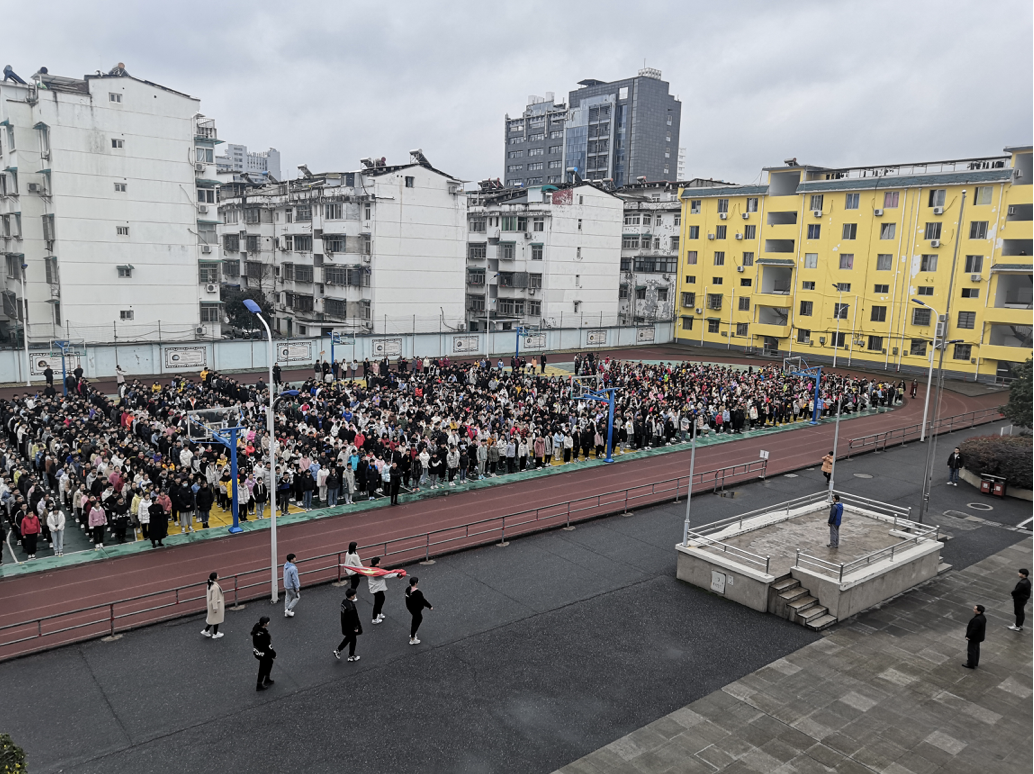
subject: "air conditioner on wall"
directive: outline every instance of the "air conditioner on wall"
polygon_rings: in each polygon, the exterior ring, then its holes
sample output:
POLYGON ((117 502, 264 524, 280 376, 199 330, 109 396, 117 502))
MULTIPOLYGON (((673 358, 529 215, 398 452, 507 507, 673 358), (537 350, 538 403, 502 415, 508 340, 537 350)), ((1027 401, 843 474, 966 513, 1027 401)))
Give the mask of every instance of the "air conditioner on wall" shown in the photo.
POLYGON ((745 220, 749 219, 749 212, 743 212, 741 215, 741 217, 745 220))
POLYGON ((208 212, 208 206, 206 205, 198 205, 198 210, 200 214, 207 214, 208 212))
POLYGON ((980 282, 981 280, 981 275, 979 274, 971 274, 969 279, 973 282, 980 282))
POLYGON ((932 239, 930 243, 932 248, 939 248, 940 246, 940 240, 938 239, 932 239))
POLYGON ((728 214, 723 212, 724 213, 719 213, 719 217, 721 220, 725 220, 728 218, 728 214))
POLYGON ((524 238, 529 240, 533 238, 533 234, 530 232, 524 232, 524 238))
POLYGON ((42 186, 37 183, 28 183, 27 189, 29 193, 42 193, 42 186))
POLYGON ((198 172, 204 172, 206 166, 202 163, 195 163, 195 171, 198 172))
POLYGON ((699 315, 702 314, 703 310, 702 308, 696 308, 695 311, 695 313, 699 315))
POLYGON ((204 335, 205 333, 205 327, 203 326, 197 326, 195 330, 196 335, 204 335))
POLYGON ((737 266, 737 272, 741 273, 745 271, 744 267, 742 266, 737 266))
POLYGON ((218 292, 219 288, 217 284, 212 283, 208 283, 205 288, 206 292, 211 293, 218 292))
POLYGON ((715 239, 715 235, 713 234, 708 234, 707 238, 710 240, 714 240, 715 239))
POLYGON ((201 246, 201 252, 204 254, 209 254, 213 251, 211 246, 206 244, 201 246))
POLYGON ((883 215, 883 209, 878 208, 874 210, 874 215, 878 217, 883 215))
POLYGON ((1007 214, 1008 216, 1012 216, 1016 214, 1016 209, 1015 205, 1009 205, 1007 208, 1007 214))
POLYGON ((742 233, 736 233, 735 235, 735 239, 737 240, 741 240, 744 238, 743 237, 742 233))
POLYGON ((371 256, 367 255, 362 255, 362 259, 364 263, 370 263, 371 261, 371 256))
POLYGON ((936 215, 942 215, 944 211, 944 207, 942 206, 935 206, 933 209, 933 214, 936 215))
POLYGON ((815 218, 820 218, 822 215, 822 210, 813 210, 812 213, 815 218))

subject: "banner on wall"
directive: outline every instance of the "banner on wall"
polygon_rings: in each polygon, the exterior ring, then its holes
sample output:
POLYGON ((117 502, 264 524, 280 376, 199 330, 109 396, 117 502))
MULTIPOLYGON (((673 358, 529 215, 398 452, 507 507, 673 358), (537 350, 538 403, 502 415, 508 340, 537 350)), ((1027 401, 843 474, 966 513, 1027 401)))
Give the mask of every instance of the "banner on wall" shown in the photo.
POLYGON ((403 338, 388 338, 384 339, 374 339, 372 342, 372 355, 377 358, 390 357, 399 357, 402 355, 403 343, 403 338))
POLYGON ((203 369, 207 363, 207 348, 202 346, 167 347, 163 349, 164 369, 175 369, 180 368, 203 369))
POLYGON ((546 334, 536 334, 534 335, 524 336, 522 344, 522 348, 528 350, 541 350, 546 348, 546 334))
MULTIPOLYGON (((29 353, 30 366, 30 374, 34 376, 42 376, 48 366, 53 370, 58 381, 60 381, 61 365, 61 353, 52 354, 45 352, 29 353)), ((81 365, 80 354, 67 354, 65 358, 65 367, 67 374, 72 372, 81 365)))
POLYGON ((605 345, 607 342, 607 330, 603 329, 595 329, 587 331, 587 345, 605 345))
POLYGON ((637 343, 655 342, 655 329, 651 327, 649 328, 638 328, 636 336, 637 343))
POLYGON ((479 337, 476 335, 469 335, 465 336, 453 336, 453 353, 460 353, 477 352, 479 348, 479 337))
POLYGON ((298 342, 282 343, 277 346, 277 362, 295 362, 300 361, 311 362, 314 360, 313 355, 313 342, 307 341, 305 342, 298 342))

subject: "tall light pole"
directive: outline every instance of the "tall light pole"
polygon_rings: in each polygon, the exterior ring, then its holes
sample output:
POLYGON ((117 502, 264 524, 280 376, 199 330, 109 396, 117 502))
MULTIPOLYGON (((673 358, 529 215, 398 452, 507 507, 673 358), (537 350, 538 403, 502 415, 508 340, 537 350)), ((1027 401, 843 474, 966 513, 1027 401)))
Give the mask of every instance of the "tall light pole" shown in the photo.
POLYGON ((26 276, 28 264, 24 262, 21 264, 22 272, 21 282, 22 286, 22 311, 23 339, 25 359, 25 369, 26 387, 31 387, 31 367, 29 353, 28 330, 28 301, 26 287, 27 287, 26 276))
POLYGON ((840 343, 839 338, 841 314, 843 310, 842 305, 843 290, 842 285, 838 283, 834 283, 833 286, 839 293, 839 298, 836 310, 837 325, 833 345, 834 343, 834 353, 832 367, 835 368, 837 364, 837 350, 840 343))
POLYGON ((271 510, 271 603, 277 603, 279 595, 277 542, 276 525, 276 514, 277 504, 276 500, 275 459, 274 408, 274 392, 273 367, 275 360, 274 346, 270 328, 261 313, 261 307, 253 299, 244 299, 244 306, 257 317, 266 330, 269 344, 268 349, 269 380, 268 384, 269 400, 267 416, 267 433, 269 441, 268 461, 269 473, 269 495, 271 510))
POLYGON ((835 424, 834 448, 832 456, 833 458, 831 467, 830 478, 828 486, 828 498, 831 503, 835 484, 835 469, 838 449, 839 427, 841 415, 843 396, 837 398, 838 407, 835 424))
POLYGON ((684 526, 683 547, 687 546, 690 523, 691 502, 693 479, 695 464, 695 457, 697 434, 697 418, 694 414, 691 418, 691 454, 689 480, 687 491, 686 512, 684 526))
POLYGON ((930 353, 927 386, 924 398, 924 407, 922 424, 920 442, 924 442, 926 433, 930 394, 933 388, 933 380, 934 354, 937 350, 938 332, 940 321, 940 316, 936 309, 921 300, 913 298, 911 302, 931 310, 935 318, 933 345, 930 353))

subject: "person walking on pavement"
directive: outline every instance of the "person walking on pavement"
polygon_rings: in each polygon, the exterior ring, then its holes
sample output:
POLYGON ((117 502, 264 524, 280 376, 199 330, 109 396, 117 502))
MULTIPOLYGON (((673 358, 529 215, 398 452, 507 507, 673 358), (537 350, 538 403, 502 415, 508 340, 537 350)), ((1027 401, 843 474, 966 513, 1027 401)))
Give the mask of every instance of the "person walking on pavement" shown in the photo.
POLYGON ((831 475, 833 470, 833 466, 835 458, 832 450, 822 458, 821 470, 826 479, 828 485, 830 482, 831 475))
POLYGON ((219 627, 224 621, 224 594, 218 581, 218 573, 214 570, 209 576, 207 583, 207 608, 206 625, 201 634, 206 637, 216 639, 225 636, 219 631, 219 627))
POLYGON ((1031 583, 1028 569, 1018 569, 1019 580, 1011 593, 1013 599, 1015 619, 1015 624, 1006 628, 1018 632, 1023 631, 1023 625, 1025 621, 1025 606, 1031 596, 1031 583))
POLYGON ((271 637, 268 631, 267 626, 270 620, 268 616, 262 616, 252 629, 251 634, 253 646, 253 655, 259 662, 259 668, 256 691, 262 691, 273 685, 275 681, 270 678, 271 670, 277 655, 271 644, 271 637))
MULTIPOLYGON (((390 578, 396 578, 400 576, 396 573, 390 573, 380 576, 370 576, 368 579, 369 589, 374 598, 374 604, 372 618, 372 624, 381 624, 386 617, 382 612, 385 599, 385 595, 387 587, 386 580, 390 578)), ((380 557, 374 557, 370 562, 370 567, 379 567, 380 557)))
POLYGON ((340 612, 341 628, 343 639, 333 653, 336 659, 340 660, 340 655, 347 645, 349 649, 347 661, 352 663, 361 659, 355 653, 357 637, 363 633, 358 611, 355 603, 356 591, 350 587, 346 592, 346 598, 341 602, 340 612))
POLYGON ((980 651, 980 643, 984 641, 986 629, 986 619, 984 615, 985 609, 981 604, 973 607, 974 617, 968 622, 966 633, 968 661, 961 666, 970 669, 976 669, 979 663, 980 651))
POLYGON ((966 465, 963 457, 960 452, 960 449, 957 445, 948 459, 947 464, 950 470, 948 485, 958 486, 959 470, 966 465))
POLYGON ((289 553, 286 558, 283 568, 283 580, 285 591, 285 598, 284 617, 295 617, 294 609, 300 599, 300 583, 298 571, 294 561, 296 555, 293 553, 289 553))
POLYGON ((915 399, 917 395, 918 384, 918 380, 914 378, 911 384, 910 395, 911 399, 915 399))
MULTIPOLYGON (((343 567, 363 567, 361 560, 357 552, 357 543, 353 541, 349 545, 347 554, 343 563, 343 567)), ((346 569, 346 574, 349 578, 350 587, 354 592, 358 587, 362 577, 359 574, 351 570, 346 569)))
POLYGON ((422 622, 424 609, 434 610, 418 588, 419 579, 416 577, 411 577, 409 586, 405 592, 405 600, 406 606, 412 617, 410 642, 409 640, 409 645, 417 645, 421 642, 417 637, 418 630, 422 622))
POLYGON ((834 495, 831 503, 828 521, 830 536, 830 541, 827 547, 832 548, 839 548, 839 529, 841 524, 843 512, 843 505, 840 501, 840 495, 834 495))

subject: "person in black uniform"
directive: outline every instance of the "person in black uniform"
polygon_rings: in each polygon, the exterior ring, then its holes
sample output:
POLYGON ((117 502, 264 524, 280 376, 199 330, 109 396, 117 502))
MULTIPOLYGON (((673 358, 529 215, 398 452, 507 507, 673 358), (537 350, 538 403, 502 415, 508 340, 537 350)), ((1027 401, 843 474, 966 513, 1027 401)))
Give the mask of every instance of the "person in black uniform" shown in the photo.
POLYGON ((251 632, 253 644, 253 654, 259 662, 259 668, 256 691, 263 691, 276 682, 269 677, 277 654, 271 645, 271 637, 268 631, 267 626, 270 620, 268 616, 262 616, 254 626, 251 632))
POLYGON ((1019 632, 1023 631, 1023 627, 1025 620, 1025 607, 1027 602, 1031 596, 1031 582, 1029 579, 1029 570, 1025 569, 1018 569, 1019 580, 1011 593, 1014 604, 1015 624, 1008 627, 1010 630, 1019 632))
POLYGON ((966 632, 968 659, 962 666, 969 669, 976 669, 979 663, 980 651, 980 643, 984 641, 986 628, 985 607, 977 604, 974 608, 974 616, 968 623, 966 632))
POLYGON ((398 505, 398 501, 402 478, 402 473, 397 463, 393 462, 390 471, 390 505, 398 505))
POLYGON ((361 658, 355 652, 357 641, 357 637, 363 633, 359 616, 355 603, 356 592, 354 588, 348 588, 346 592, 346 598, 341 602, 340 614, 341 628, 343 639, 332 654, 340 661, 340 655, 347 645, 349 649, 347 661, 352 662, 357 661, 361 658))
POLYGON ((417 587, 419 579, 416 577, 411 577, 409 586, 405 592, 405 600, 406 606, 412 617, 410 645, 416 645, 421 643, 417 637, 417 633, 423 618, 422 612, 425 608, 429 610, 433 608, 417 587))

